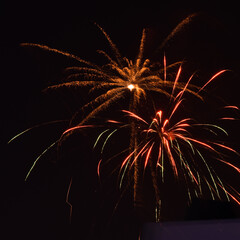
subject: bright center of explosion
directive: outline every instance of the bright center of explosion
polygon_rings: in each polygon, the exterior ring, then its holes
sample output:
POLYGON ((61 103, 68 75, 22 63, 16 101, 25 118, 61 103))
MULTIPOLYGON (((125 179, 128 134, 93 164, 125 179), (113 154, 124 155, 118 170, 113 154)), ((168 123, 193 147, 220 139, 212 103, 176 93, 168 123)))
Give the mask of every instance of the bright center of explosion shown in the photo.
POLYGON ((130 90, 131 92, 135 87, 133 84, 129 84, 128 87, 130 90))

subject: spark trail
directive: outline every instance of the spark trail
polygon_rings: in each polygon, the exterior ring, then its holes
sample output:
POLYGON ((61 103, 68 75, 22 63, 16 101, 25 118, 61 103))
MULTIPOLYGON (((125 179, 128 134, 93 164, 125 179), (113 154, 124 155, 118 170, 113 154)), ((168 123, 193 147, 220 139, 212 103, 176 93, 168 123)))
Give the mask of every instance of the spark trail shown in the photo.
MULTIPOLYGON (((190 202, 193 197, 203 197, 209 193, 214 201, 216 199, 232 200, 239 204, 240 201, 238 192, 227 184, 223 183, 223 181, 215 170, 216 165, 224 166, 230 168, 238 173, 240 172, 240 167, 227 159, 227 153, 240 157, 239 153, 221 140, 223 136, 228 137, 227 131, 219 125, 208 123, 199 123, 190 116, 189 112, 186 117, 182 118, 183 113, 182 109, 184 100, 181 95, 173 102, 169 100, 169 111, 161 110, 157 111, 154 117, 150 123, 142 117, 130 111, 123 110, 124 114, 142 126, 138 128, 138 142, 133 150, 127 155, 122 160, 119 164, 119 185, 122 189, 124 179, 129 183, 129 176, 137 161, 139 165, 140 175, 144 176, 145 170, 150 168, 151 177, 154 190, 156 207, 156 212, 160 212, 159 205, 162 201, 163 191, 161 191, 163 184, 167 184, 165 179, 170 177, 185 182, 186 190, 186 196, 188 196, 190 202)), ((238 110, 237 106, 226 106, 226 108, 238 110)), ((105 160, 101 159, 101 164, 105 160)), ((130 175, 130 179, 135 177, 130 175)), ((159 219, 160 215, 155 218, 159 219)), ((109 141, 109 137, 105 137, 109 141)))
MULTIPOLYGON (((45 91, 55 90, 62 88, 90 88, 90 92, 97 92, 101 89, 101 94, 81 106, 81 111, 87 113, 84 117, 78 120, 77 124, 66 129, 59 140, 62 140, 74 131, 86 126, 90 126, 87 122, 94 119, 97 115, 108 110, 109 107, 123 99, 129 99, 130 128, 131 136, 129 149, 130 153, 124 160, 121 167, 122 175, 121 179, 123 179, 127 169, 134 166, 134 199, 140 192, 136 190, 139 186, 139 175, 142 162, 145 170, 149 165, 159 171, 152 171, 153 184, 156 186, 160 179, 164 183, 165 167, 165 162, 168 161, 171 167, 173 174, 176 178, 183 174, 186 180, 191 182, 198 193, 202 191, 200 180, 201 172, 199 172, 197 162, 190 157, 191 161, 185 156, 185 152, 194 154, 208 172, 208 177, 202 177, 201 182, 205 181, 213 195, 219 193, 218 186, 225 190, 226 196, 231 196, 224 187, 218 177, 209 165, 204 157, 204 151, 206 150, 221 156, 217 149, 222 148, 233 152, 233 149, 224 147, 221 143, 210 143, 207 141, 192 137, 190 133, 192 128, 208 128, 210 132, 214 132, 217 136, 217 131, 226 132, 218 126, 207 124, 195 124, 193 119, 189 118, 182 119, 177 122, 173 123, 173 117, 182 104, 182 98, 183 94, 187 93, 203 100, 203 98, 200 94, 212 81, 228 70, 222 70, 213 75, 202 87, 197 86, 191 83, 194 74, 185 82, 182 81, 181 74, 183 69, 182 62, 178 62, 168 65, 165 53, 162 64, 154 62, 150 59, 145 57, 145 44, 147 36, 147 31, 143 29, 138 52, 135 59, 131 60, 122 56, 119 50, 105 30, 96 24, 106 39, 112 51, 112 56, 101 49, 97 52, 105 58, 105 64, 100 65, 81 58, 73 54, 43 45, 32 43, 22 43, 21 46, 34 47, 39 48, 55 54, 59 54, 75 60, 77 64, 66 69, 67 75, 65 82, 48 87, 45 91), (156 93, 160 96, 166 96, 175 104, 171 112, 168 114, 161 110, 157 112, 155 117, 150 124, 138 115, 140 104, 145 104, 151 93, 156 93), (143 132, 145 135, 145 140, 137 139, 138 131, 135 124, 136 119, 140 120, 146 128, 143 132), (155 161, 153 155, 157 151, 157 157, 155 161), (171 74, 167 73, 171 70, 171 74), (200 149, 204 149, 203 153, 200 149)), ((166 39, 160 47, 161 48, 181 30, 196 15, 193 14, 181 22, 166 39)), ((159 192, 155 186, 155 190, 157 203, 161 202, 159 192)), ((106 140, 108 141, 115 133, 113 130, 106 140)), ((73 117, 72 122, 79 115, 76 113, 73 117)), ((232 164, 226 164, 231 168, 232 164)), ((98 167, 98 173, 100 168, 100 163, 98 167)), ((220 162, 224 163, 223 158, 220 162)))
MULTIPOLYGON (((82 109, 93 108, 79 123, 80 126, 100 112, 106 109, 111 105, 121 99, 129 96, 128 91, 133 95, 132 100, 135 99, 137 104, 144 99, 147 98, 147 93, 154 92, 171 97, 171 90, 183 90, 186 85, 182 82, 177 81, 178 79, 173 80, 167 77, 166 71, 177 67, 182 62, 177 62, 166 66, 166 58, 164 55, 164 64, 154 63, 149 59, 144 57, 144 46, 146 39, 146 31, 144 28, 143 30, 138 53, 134 61, 122 56, 118 49, 109 36, 101 27, 97 25, 100 30, 107 40, 114 55, 112 58, 109 54, 102 50, 97 51, 100 55, 104 56, 106 60, 106 64, 98 65, 67 52, 52 48, 45 45, 30 43, 22 43, 21 46, 36 47, 51 52, 63 55, 76 61, 83 66, 79 66, 69 67, 65 70, 69 73, 66 79, 66 82, 50 86, 46 90, 52 90, 64 87, 71 87, 76 88, 91 87, 91 92, 100 89, 104 90, 104 92, 84 105, 82 109)), ((185 90, 194 95, 201 98, 198 92, 201 89, 195 85, 189 84, 185 90)), ((178 77, 180 73, 181 68, 178 69, 178 77)), ((137 108, 137 106, 133 106, 133 108, 137 108)))

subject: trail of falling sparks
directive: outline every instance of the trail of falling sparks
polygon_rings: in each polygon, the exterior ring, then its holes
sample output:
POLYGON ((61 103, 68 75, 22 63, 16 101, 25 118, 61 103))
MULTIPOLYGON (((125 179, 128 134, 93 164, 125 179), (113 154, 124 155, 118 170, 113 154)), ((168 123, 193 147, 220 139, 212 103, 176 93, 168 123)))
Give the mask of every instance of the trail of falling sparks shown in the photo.
POLYGON ((36 158, 27 174, 25 178, 25 182, 27 180, 30 174, 39 160, 39 159, 43 157, 43 155, 44 155, 51 149, 60 142, 59 141, 58 139, 57 141, 56 141, 49 146, 36 158))
POLYGON ((73 206, 72 205, 69 201, 69 197, 72 184, 72 179, 71 177, 69 184, 66 196, 66 200, 65 200, 67 204, 68 204, 70 208, 69 213, 69 223, 71 223, 72 219, 72 210, 73 206))
MULTIPOLYGON (((93 125, 84 125, 88 120, 92 119, 102 111, 106 110, 109 106, 123 98, 129 97, 129 91, 131 96, 130 99, 134 99, 134 112, 125 111, 132 119, 140 121, 146 128, 143 132, 145 135, 145 139, 135 146, 133 150, 124 160, 121 165, 122 176, 120 186, 124 177, 127 168, 131 168, 139 159, 143 159, 144 167, 144 171, 153 160, 155 165, 160 171, 161 179, 164 183, 165 170, 165 166, 168 159, 175 177, 179 177, 179 172, 187 171, 186 176, 188 176, 195 182, 195 191, 202 192, 201 183, 205 181, 209 188, 213 197, 213 192, 218 192, 217 185, 225 189, 216 174, 216 177, 198 148, 202 148, 219 155, 217 148, 228 150, 237 154, 235 150, 222 144, 200 140, 191 136, 190 131, 191 127, 203 127, 214 133, 217 129, 222 130, 218 126, 210 124, 193 124, 193 120, 190 118, 183 119, 173 124, 172 117, 182 104, 182 95, 187 92, 201 99, 204 99, 200 94, 210 83, 227 70, 222 70, 213 75, 201 88, 190 83, 194 75, 193 73, 186 83, 181 81, 182 63, 178 62, 167 66, 167 60, 164 52, 163 63, 163 68, 160 64, 152 63, 149 59, 144 57, 144 49, 146 38, 146 29, 143 30, 138 53, 135 61, 133 61, 121 56, 120 52, 107 33, 101 27, 96 24, 107 40, 113 52, 114 56, 112 57, 102 49, 97 52, 106 58, 106 64, 100 66, 96 64, 64 51, 59 50, 43 45, 31 43, 23 43, 22 46, 36 47, 41 49, 68 57, 77 61, 81 66, 68 67, 66 71, 68 75, 65 83, 50 86, 46 90, 52 90, 64 87, 72 87, 76 88, 91 87, 91 91, 96 91, 102 89, 103 93, 90 101, 82 107, 82 110, 88 110, 86 115, 77 125, 66 130, 62 135, 60 139, 44 150, 34 162, 26 177, 26 180, 39 159, 51 148, 68 135, 76 130, 88 127, 93 127, 93 125), (154 119, 150 124, 142 118, 136 114, 139 102, 145 99, 151 91, 169 97, 172 101, 177 101, 172 111, 167 115, 162 111, 158 111, 154 119), (185 154, 185 149, 189 149, 193 154, 197 153, 199 158, 204 164, 207 169, 211 179, 209 181, 206 176, 201 177, 201 171, 198 171, 198 164, 196 160, 190 162, 185 154), (166 74, 168 69, 172 69, 179 66, 174 80, 166 74), (151 156, 158 150, 157 161, 151 156)), ((179 24, 169 36, 167 37, 162 46, 177 33, 195 15, 191 15, 179 24)), ((106 130, 100 135, 95 144, 96 144, 105 133, 109 132, 101 151, 102 153, 105 146, 108 141, 118 130, 106 130)), ((66 201, 69 205, 68 197, 71 186, 72 180, 71 180, 68 191, 66 201)), ((239 169, 231 164, 220 160, 236 170, 239 169)), ((100 177, 100 168, 101 160, 96 168, 100 177)), ((226 117, 221 120, 234 120, 234 118, 226 117)), ((226 108, 239 109, 234 106, 227 106, 226 108)), ((115 124, 120 123, 115 120, 115 124)), ((226 191, 233 199, 232 195, 226 191)))
POLYGON ((164 56, 163 67, 159 64, 151 63, 150 59, 144 57, 144 49, 146 38, 146 31, 144 28, 143 30, 138 53, 135 61, 130 60, 125 57, 122 57, 118 49, 109 36, 100 26, 96 24, 107 40, 114 54, 113 58, 103 50, 97 52, 106 58, 106 64, 100 66, 69 53, 43 45, 31 43, 21 43, 22 46, 36 47, 47 51, 60 54, 75 60, 83 66, 69 67, 65 70, 69 73, 65 83, 54 85, 47 88, 46 90, 57 89, 63 87, 75 87, 79 88, 91 86, 91 92, 101 88, 105 90, 106 92, 92 100, 82 107, 85 109, 90 107, 94 108, 79 123, 80 126, 100 112, 106 109, 108 106, 122 98, 127 98, 125 93, 130 91, 134 97, 131 99, 136 99, 140 101, 146 97, 149 92, 154 92, 171 97, 176 90, 187 92, 201 98, 201 96, 197 93, 204 88, 208 83, 200 89, 196 86, 189 83, 185 84, 179 81, 182 66, 180 66, 177 74, 175 80, 170 79, 167 75, 167 70, 179 65, 179 62, 167 66, 165 53, 164 56))
MULTIPOLYGON (((194 191, 198 194, 202 194, 202 185, 205 181, 209 188, 213 198, 215 199, 214 192, 221 199, 218 187, 219 184, 222 189, 226 189, 220 179, 213 170, 209 162, 204 156, 206 152, 210 152, 215 155, 217 159, 237 171, 240 172, 239 168, 233 164, 219 157, 222 157, 221 150, 227 150, 235 154, 239 155, 237 151, 232 148, 220 143, 206 139, 203 140, 196 137, 192 136, 191 129, 198 128, 207 128, 212 133, 217 135, 216 131, 222 132, 227 135, 227 132, 222 128, 216 125, 210 124, 195 124, 193 119, 189 118, 182 119, 174 123, 171 118, 181 105, 182 101, 178 100, 173 107, 173 109, 170 113, 168 119, 162 110, 158 111, 150 124, 147 124, 145 120, 135 114, 124 111, 125 113, 129 113, 129 117, 134 118, 139 121, 141 121, 145 128, 141 133, 145 133, 145 137, 139 144, 135 150, 137 156, 132 160, 133 153, 130 153, 128 157, 122 162, 121 170, 128 161, 135 161, 140 158, 144 168, 146 168, 151 160, 156 167, 156 173, 159 168, 159 176, 162 175, 162 182, 164 182, 163 176, 167 174, 163 174, 164 169, 163 164, 163 159, 169 162, 172 168, 173 173, 176 178, 178 178, 180 173, 193 179, 195 183, 193 186, 194 191), (187 149, 191 150, 193 154, 193 158, 186 155, 187 149), (157 158, 150 156, 155 152, 157 152, 157 158)), ((236 199, 232 195, 225 191, 232 199, 236 199)), ((156 189, 159 186, 155 186, 156 189)))
POLYGON ((210 83, 217 77, 223 73, 229 70, 222 70, 218 72, 213 76, 211 77, 209 81, 204 84, 199 90, 198 93, 199 93, 210 83))
MULTIPOLYGON (((178 62, 168 66, 167 65, 166 57, 164 53, 163 65, 163 69, 160 67, 156 69, 156 64, 151 64, 150 60, 143 57, 144 53, 144 46, 146 39, 146 29, 143 30, 138 53, 137 58, 135 61, 130 60, 125 57, 122 57, 118 49, 109 36, 100 26, 96 24, 106 38, 114 53, 114 58, 112 58, 105 52, 101 50, 97 51, 106 58, 107 62, 105 65, 99 66, 67 52, 52 48, 45 45, 30 43, 23 43, 20 45, 25 46, 36 47, 47 51, 63 55, 73 59, 86 66, 80 66, 70 67, 65 70, 74 72, 70 73, 67 78, 68 82, 48 87, 47 89, 55 89, 66 86, 67 87, 79 87, 92 86, 91 91, 97 90, 98 88, 106 89, 106 92, 87 103, 82 109, 85 109, 92 106, 93 110, 88 113, 86 117, 79 122, 78 125, 68 129, 64 132, 61 138, 62 139, 70 134, 75 130, 82 128, 85 122, 92 118, 100 112, 106 109, 113 103, 124 97, 125 99, 125 92, 129 90, 134 97, 131 99, 137 99, 139 102, 142 97, 146 98, 146 92, 155 92, 172 98, 177 88, 179 91, 176 98, 181 98, 184 92, 188 92, 202 99, 199 93, 201 91, 218 76, 228 70, 223 70, 215 74, 204 86, 200 88, 194 85, 190 84, 194 74, 189 79, 186 84, 178 81, 182 70, 182 64, 179 68, 174 81, 167 78, 167 70, 180 64, 178 62), (170 95, 169 90, 173 89, 170 95), (161 76, 163 72, 163 80, 161 76)), ((11 141, 19 136, 17 135, 10 141, 11 141)), ((179 31, 181 24, 177 28, 179 31)), ((192 18, 186 19, 187 22, 192 18)), ((185 20, 181 23, 185 24, 185 20)))
MULTIPOLYGON (((223 134, 228 137, 228 133, 221 127, 217 125, 206 123, 201 124, 190 118, 184 118, 177 121, 173 117, 181 108, 183 99, 176 99, 173 105, 171 111, 167 114, 161 110, 157 111, 151 123, 149 123, 141 117, 136 114, 129 111, 123 110, 124 113, 131 118, 141 123, 143 125, 140 135, 139 143, 136 147, 121 163, 120 170, 120 187, 122 187, 123 181, 127 171, 131 169, 136 161, 140 161, 144 171, 150 165, 155 166, 156 178, 153 183, 164 183, 164 178, 171 173, 166 171, 166 161, 171 165, 173 175, 176 179, 184 176, 188 190, 189 200, 192 194, 199 196, 203 196, 204 182, 211 193, 212 199, 221 198, 220 189, 223 190, 227 199, 231 198, 238 203, 239 199, 231 194, 226 188, 219 177, 215 172, 208 158, 215 155, 216 163, 218 161, 223 163, 240 173, 240 168, 225 160, 221 152, 226 150, 234 154, 239 155, 237 151, 216 140, 207 139, 201 139, 201 137, 196 136, 192 133, 196 130, 200 133, 203 129, 208 131, 214 135, 213 139, 217 136, 223 134)), ((160 186, 153 186, 156 190, 155 194, 160 193, 157 189, 160 186)), ((161 196, 156 196, 156 199, 161 199, 161 196)), ((110 133, 107 138, 109 141, 110 133)))

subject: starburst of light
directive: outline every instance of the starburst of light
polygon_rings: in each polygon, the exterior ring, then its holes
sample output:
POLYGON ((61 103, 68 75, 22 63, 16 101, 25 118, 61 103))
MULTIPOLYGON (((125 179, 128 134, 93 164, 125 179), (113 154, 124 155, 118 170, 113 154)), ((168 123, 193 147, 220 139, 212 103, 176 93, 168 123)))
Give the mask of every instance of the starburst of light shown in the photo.
POLYGON ((128 87, 131 92, 135 87, 133 84, 129 84, 128 87))
MULTIPOLYGON (((129 154, 121 163, 120 171, 121 175, 120 185, 122 184, 127 170, 133 167, 139 168, 138 162, 145 169, 149 166, 155 170, 151 170, 157 205, 161 202, 161 198, 158 187, 159 182, 164 183, 164 176, 169 173, 164 170, 167 161, 171 167, 173 174, 176 178, 183 177, 188 187, 188 193, 190 198, 194 188, 194 194, 200 196, 202 193, 202 182, 205 182, 211 194, 213 199, 216 197, 220 198, 219 189, 223 190, 227 199, 231 198, 238 202, 238 198, 233 195, 234 190, 228 191, 214 170, 208 162, 205 155, 206 151, 217 156, 217 161, 225 164, 240 172, 239 168, 233 164, 226 161, 223 157, 220 150, 225 150, 237 153, 234 149, 226 146, 220 142, 210 141, 193 136, 191 130, 197 128, 207 129, 211 133, 218 136, 218 132, 226 134, 225 130, 217 125, 209 124, 198 124, 191 118, 185 118, 175 122, 173 119, 176 113, 182 104, 182 96, 186 92, 199 98, 204 99, 200 94, 214 79, 228 70, 221 70, 215 74, 201 87, 191 84, 194 74, 190 76, 186 82, 181 81, 181 75, 183 68, 181 61, 167 66, 167 60, 165 54, 163 58, 163 64, 153 62, 144 56, 144 47, 147 35, 145 29, 143 30, 138 53, 134 61, 121 56, 118 49, 109 36, 101 27, 97 25, 107 40, 113 53, 113 57, 102 49, 97 52, 105 57, 106 63, 101 65, 96 64, 69 53, 52 48, 44 45, 29 43, 23 43, 22 46, 26 46, 37 47, 55 53, 61 54, 65 56, 76 60, 79 65, 66 68, 68 75, 65 82, 48 87, 46 90, 54 90, 59 88, 70 87, 78 88, 89 87, 92 92, 101 89, 101 94, 82 106, 82 110, 87 110, 86 116, 75 125, 70 127, 53 143, 42 152, 35 160, 26 177, 26 180, 38 161, 48 150, 59 144, 64 137, 76 130, 95 126, 85 124, 90 120, 113 104, 121 99, 129 98, 130 102, 128 111, 125 111, 132 119, 129 125, 131 134, 129 154), (161 110, 157 112, 151 123, 149 123, 138 115, 139 102, 143 102, 151 92, 158 93, 160 96, 165 95, 175 104, 172 110, 169 114, 161 110), (138 132, 134 121, 139 121, 143 124, 144 128, 141 133, 143 138, 137 138, 138 132), (175 74, 171 74, 172 78, 167 73, 169 69, 175 69, 175 74), (207 174, 202 172, 202 168, 206 170, 207 174)), ((117 132, 117 128, 112 131, 108 129, 100 134, 95 144, 107 133, 107 137, 101 151, 102 153, 108 140, 117 132)), ((163 45, 179 31, 181 27, 190 21, 191 16, 178 25, 163 43, 163 45)), ((71 179, 67 195, 67 202, 69 205, 68 197, 72 181, 71 179)), ((101 160, 97 168, 98 174, 100 174, 100 165, 103 161, 101 160)), ((234 118, 229 117, 225 117, 224 120, 234 120, 234 118)), ((120 122, 109 120, 116 125, 120 122)), ((27 131, 25 131, 15 136, 14 139, 27 131)), ((233 105, 227 108, 237 109, 233 105)))
MULTIPOLYGON (((221 141, 221 136, 228 136, 227 131, 219 125, 207 123, 199 123, 191 117, 180 118, 179 115, 175 116, 180 110, 182 105, 183 99, 179 98, 174 102, 170 112, 166 112, 162 110, 157 111, 151 122, 149 123, 141 117, 134 113, 126 110, 122 110, 128 117, 141 124, 138 136, 138 143, 133 151, 128 154, 125 158, 122 158, 119 169, 119 174, 120 178, 119 183, 121 188, 125 177, 130 177, 125 173, 130 172, 137 160, 140 164, 143 176, 147 168, 151 168, 151 174, 156 200, 156 205, 161 202, 161 185, 165 183, 166 176, 172 175, 174 178, 184 180, 190 202, 193 197, 204 197, 203 189, 208 189, 213 200, 218 199, 222 199, 224 195, 229 202, 231 199, 240 204, 239 193, 229 186, 224 183, 215 171, 215 165, 224 164, 235 171, 240 172, 240 168, 226 159, 225 151, 240 156, 238 152, 221 141), (207 134, 207 138, 203 133, 207 134), (220 140, 216 140, 218 136, 220 140)), ((104 144, 105 144, 117 129, 108 134, 104 144)), ((234 109, 238 110, 237 106, 227 106, 224 108, 234 109)), ((234 118, 222 118, 222 120, 237 120, 234 118)), ((96 145, 99 140, 97 138, 96 145)), ((101 134, 106 134, 106 131, 101 134)))
POLYGON ((105 110, 109 106, 122 98, 126 98, 126 94, 130 91, 133 95, 132 99, 135 99, 131 110, 137 107, 137 103, 142 99, 146 98, 147 92, 154 92, 171 97, 174 91, 178 89, 178 90, 182 91, 183 89, 196 96, 202 98, 198 93, 200 88, 189 83, 187 84, 179 81, 179 78, 182 67, 181 65, 178 70, 177 76, 174 80, 167 77, 167 69, 170 69, 180 65, 182 62, 178 62, 168 65, 166 63, 166 58, 164 55, 164 64, 152 63, 150 59, 144 57, 144 46, 146 39, 146 29, 143 30, 138 53, 135 61, 130 60, 126 57, 122 57, 118 49, 109 36, 99 25, 98 27, 106 38, 113 52, 114 56, 112 57, 102 49, 97 52, 106 58, 106 64, 100 65, 87 61, 72 54, 43 45, 30 43, 22 43, 21 45, 41 48, 50 52, 58 53, 76 60, 81 66, 68 67, 66 70, 69 74, 67 77, 66 82, 48 87, 46 90, 57 89, 63 87, 76 87, 80 88, 90 86, 92 91, 100 89, 104 90, 104 93, 91 100, 83 106, 83 110, 92 106, 92 109, 85 118, 78 123, 81 125, 93 117, 101 111, 105 110))

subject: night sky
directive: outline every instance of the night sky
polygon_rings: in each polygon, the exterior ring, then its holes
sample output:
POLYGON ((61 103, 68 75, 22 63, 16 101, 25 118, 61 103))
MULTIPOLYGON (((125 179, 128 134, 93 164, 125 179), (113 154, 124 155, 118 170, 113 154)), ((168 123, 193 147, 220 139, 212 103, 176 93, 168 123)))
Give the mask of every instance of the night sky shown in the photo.
MULTIPOLYGON (((111 216, 112 203, 106 203, 107 196, 114 201, 115 197, 104 188, 105 198, 95 192, 96 178, 96 165, 90 161, 79 165, 78 153, 81 153, 81 159, 95 159, 92 154, 86 150, 92 144, 90 136, 78 150, 76 144, 69 147, 72 151, 65 151, 60 161, 56 163, 57 156, 54 152, 40 164, 25 184, 24 179, 33 159, 60 134, 66 126, 65 122, 59 123, 53 127, 40 128, 29 133, 7 146, 8 140, 19 132, 30 127, 43 122, 70 118, 77 108, 77 102, 86 101, 86 94, 71 96, 71 92, 49 95, 41 91, 48 86, 62 80, 65 67, 72 66, 74 61, 42 50, 20 47, 20 43, 27 42, 42 44, 72 53, 90 61, 101 61, 96 53, 97 49, 109 49, 106 41, 94 24, 95 22, 104 28, 119 48, 121 53, 131 59, 135 57, 143 28, 147 29, 148 36, 146 44, 146 51, 150 57, 162 59, 162 53, 155 52, 157 47, 178 23, 190 14, 198 13, 198 16, 166 45, 165 52, 170 63, 179 60, 186 60, 188 72, 198 71, 203 82, 221 69, 229 69, 229 71, 209 88, 210 93, 221 97, 220 101, 240 107, 239 89, 240 73, 240 39, 239 28, 240 20, 238 4, 227 1, 190 1, 148 1, 144 2, 116 1, 109 2, 97 1, 44 1, 2 1, 0 7, 1 48, 0 52, 1 64, 1 135, 0 139, 1 149, 1 190, 2 194, 1 215, 2 225, 7 224, 8 239, 15 239, 20 236, 26 239, 95 239, 117 239, 114 234, 104 235, 100 229, 106 228, 119 233, 118 239, 127 239, 125 235, 119 236, 121 226, 125 226, 123 232, 130 232, 128 236, 134 236, 135 218, 126 205, 120 206, 119 217, 112 217, 113 225, 106 227, 111 216), (75 208, 71 226, 69 222, 69 208, 64 201, 71 173, 76 179, 71 198, 75 208), (97 231, 98 238, 92 232, 97 231), (97 217, 92 217, 97 212, 97 217)), ((196 201, 186 212, 170 212, 169 220, 222 218, 240 217, 238 208, 229 204, 196 201), (200 205, 203 211, 197 211, 200 205)), ((231 135, 231 144, 239 150, 239 121, 232 123, 228 130, 231 135)), ((231 175, 230 181, 238 187, 236 175, 231 175)), ((75 143, 82 140, 75 136, 75 143)))

